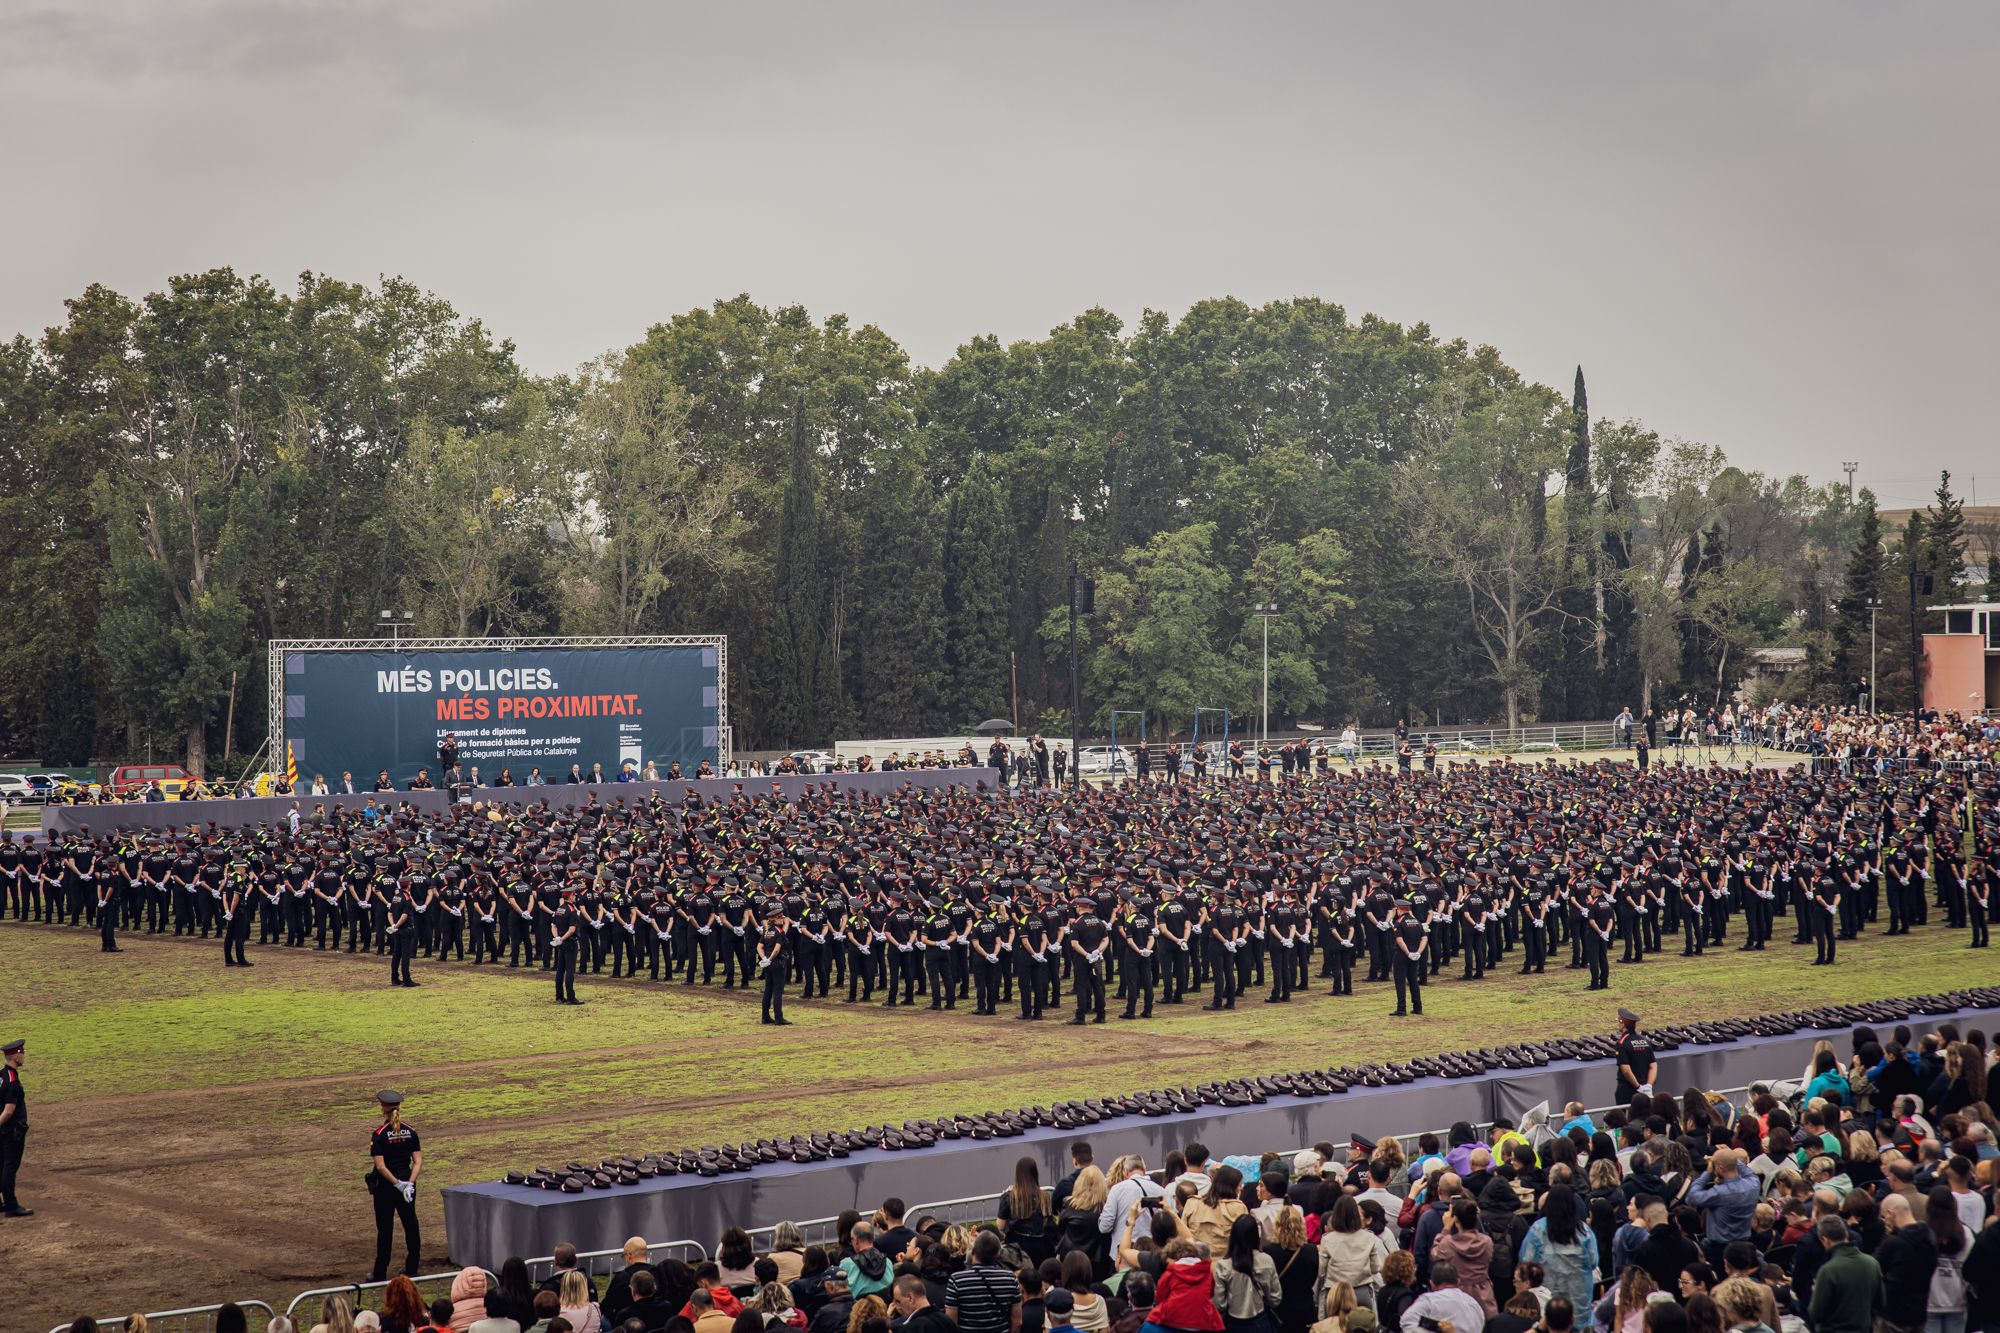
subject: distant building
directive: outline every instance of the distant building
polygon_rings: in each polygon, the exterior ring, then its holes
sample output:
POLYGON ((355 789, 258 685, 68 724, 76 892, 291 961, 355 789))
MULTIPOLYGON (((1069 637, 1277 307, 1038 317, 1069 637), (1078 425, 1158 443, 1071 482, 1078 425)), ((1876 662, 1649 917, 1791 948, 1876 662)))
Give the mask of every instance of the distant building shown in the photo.
POLYGON ((1985 601, 1933 607, 1925 614, 1942 617, 1942 631, 1923 633, 1924 676, 1923 698, 1926 708, 1963 714, 1983 712, 2000 700, 2000 602, 1985 601))
POLYGON ((1748 668, 1735 696, 1740 700, 1747 700, 1757 696, 1759 684, 1769 681, 1774 691, 1787 676, 1806 665, 1807 649, 1794 646, 1778 646, 1751 649, 1748 668))

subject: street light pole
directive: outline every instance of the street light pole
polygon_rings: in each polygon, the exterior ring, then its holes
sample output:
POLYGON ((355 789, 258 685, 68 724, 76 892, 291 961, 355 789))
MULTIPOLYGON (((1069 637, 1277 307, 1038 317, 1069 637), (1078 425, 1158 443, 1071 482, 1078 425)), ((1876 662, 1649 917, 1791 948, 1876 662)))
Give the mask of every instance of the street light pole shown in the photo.
POLYGON ((1069 570, 1068 585, 1070 684, 1069 711, 1071 745, 1070 758, 1071 787, 1077 788, 1081 786, 1079 731, 1079 715, 1080 701, 1077 635, 1079 588, 1079 576, 1076 561, 1072 559, 1069 570))
POLYGON ((1269 695, 1268 647, 1270 618, 1279 612, 1276 603, 1259 603, 1252 607, 1252 613, 1262 620, 1262 688, 1260 745, 1268 745, 1269 695))
POLYGON ((1877 635, 1876 631, 1877 615, 1883 604, 1878 598, 1870 598, 1867 603, 1871 619, 1871 646, 1870 667, 1867 706, 1870 717, 1875 716, 1878 673, 1877 662, 1877 635))

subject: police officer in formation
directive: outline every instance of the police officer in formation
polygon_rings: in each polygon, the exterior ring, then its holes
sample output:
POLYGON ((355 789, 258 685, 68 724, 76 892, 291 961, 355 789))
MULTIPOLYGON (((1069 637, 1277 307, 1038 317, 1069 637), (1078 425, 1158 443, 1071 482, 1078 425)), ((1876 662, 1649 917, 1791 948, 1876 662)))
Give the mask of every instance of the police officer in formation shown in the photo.
POLYGON ((790 1022, 784 1015, 784 995, 790 976, 790 946, 787 935, 788 925, 781 907, 775 914, 764 922, 756 946, 757 965, 763 981, 762 1023, 788 1026, 790 1022))
POLYGON ((1788 938, 1831 966, 1838 943, 1875 928, 1896 936, 1944 926, 1983 948, 1996 895, 1997 794, 1931 775, 1857 779, 1806 771, 1489 767, 1399 779, 1365 770, 1314 779, 1296 762, 1283 781, 1232 790, 1166 782, 1118 791, 1036 791, 1004 801, 962 789, 873 797, 825 794, 791 805, 755 798, 511 812, 497 823, 462 812, 364 822, 340 811, 323 826, 58 835, 45 844, 0 837, 0 905, 18 920, 94 926, 115 949, 117 930, 221 939, 228 966, 244 966, 252 921, 270 947, 388 953, 395 985, 414 985, 414 958, 553 971, 559 1000, 575 1004, 578 970, 692 984, 763 987, 781 1014, 783 992, 899 1007, 920 1001, 1036 1021, 1069 993, 1077 1022, 1104 1016, 1113 995, 1134 1020, 1165 1003, 1229 1009, 1258 986, 1266 1003, 1290 1003, 1319 979, 1332 995, 1399 981, 1399 1009, 1420 1012, 1422 986, 1451 967, 1470 985, 1518 954, 1517 972, 1540 974, 1564 946, 1591 989, 1608 988, 1613 967, 1640 964, 1678 934, 1683 955, 1771 946, 1779 917, 1794 918, 1788 938), (1958 834, 1970 827, 1975 855, 1961 857, 1958 834))

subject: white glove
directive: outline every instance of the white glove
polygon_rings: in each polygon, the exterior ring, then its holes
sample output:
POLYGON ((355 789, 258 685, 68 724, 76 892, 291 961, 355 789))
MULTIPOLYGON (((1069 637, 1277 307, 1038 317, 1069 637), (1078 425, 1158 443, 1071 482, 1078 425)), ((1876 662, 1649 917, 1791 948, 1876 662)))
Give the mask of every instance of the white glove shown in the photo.
POLYGON ((400 1191, 403 1197, 406 1202, 413 1202, 414 1198, 414 1183, 409 1181, 403 1181, 400 1186, 400 1191))

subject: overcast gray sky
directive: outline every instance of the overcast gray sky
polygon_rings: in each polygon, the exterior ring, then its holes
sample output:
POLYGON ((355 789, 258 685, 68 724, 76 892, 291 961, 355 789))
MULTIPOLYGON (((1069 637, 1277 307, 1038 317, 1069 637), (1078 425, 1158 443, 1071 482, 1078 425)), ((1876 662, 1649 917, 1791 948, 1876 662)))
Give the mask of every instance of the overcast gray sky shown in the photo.
POLYGON ((1253 302, 1307 293, 1493 346, 1528 375, 1563 388, 1582 361, 1595 411, 1717 444, 1744 465, 1834 479, 1849 459, 1889 503, 1925 498, 1941 466, 2000 501, 2000 446, 1991 405, 2000 277, 2000 5, 1803 3, 1625 5, 1590 3, 1163 4, 283 3, 278 0, 11 0, 0 8, 0 110, 9 196, 0 262, 0 331, 39 331, 91 280, 140 295, 177 273, 226 264, 288 282, 305 267, 355 279, 400 272, 516 340, 531 369, 564 370, 676 312, 739 292, 878 323, 928 365, 977 332, 1031 338, 1096 303, 1127 317, 1228 293, 1253 302))

